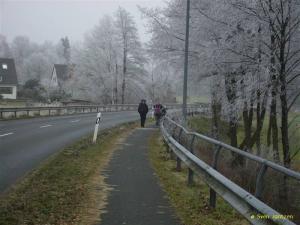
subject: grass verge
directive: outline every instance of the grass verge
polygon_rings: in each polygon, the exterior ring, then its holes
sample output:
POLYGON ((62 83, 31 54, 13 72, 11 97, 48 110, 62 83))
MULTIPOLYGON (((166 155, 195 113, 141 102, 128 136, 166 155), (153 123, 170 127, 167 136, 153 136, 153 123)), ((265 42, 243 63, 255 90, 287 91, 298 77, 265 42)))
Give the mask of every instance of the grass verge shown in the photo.
POLYGON ((101 132, 95 145, 91 143, 91 137, 84 138, 49 158, 45 163, 25 177, 22 181, 13 187, 4 195, 0 199, 0 225, 28 225, 35 224, 44 225, 49 224, 53 225, 94 224, 96 220, 100 218, 100 214, 106 203, 108 188, 104 182, 104 176, 100 173, 106 167, 119 140, 123 138, 132 130, 136 127, 136 123, 129 123, 107 130, 101 132))
MULTIPOLYGON (((300 135, 300 113, 291 113, 290 116, 289 134, 290 148, 290 152, 292 159, 291 167, 293 170, 300 171, 300 143, 299 139, 300 135)), ((212 119, 198 116, 196 117, 191 117, 188 122, 190 127, 197 132, 206 135, 211 136, 212 119)), ((224 121, 220 121, 220 140, 224 142, 229 144, 230 142, 229 133, 228 135, 229 128, 228 123, 224 121)), ((264 121, 264 125, 261 133, 261 137, 262 151, 266 151, 267 147, 266 147, 268 127, 269 123, 268 118, 264 121)), ((242 123, 238 124, 237 137, 239 145, 243 141, 244 137, 244 131, 242 123)), ((279 150, 281 162, 283 159, 282 146, 281 139, 279 138, 279 150)), ((274 161, 272 152, 269 152, 269 154, 265 155, 266 158, 272 161, 274 161)), ((255 145, 253 148, 253 153, 256 154, 257 150, 255 145)), ((281 132, 279 128, 279 137, 281 136, 281 132)), ((254 126, 252 134, 253 134, 255 128, 254 126)), ((278 125, 280 122, 278 119, 278 125)))
POLYGON ((217 205, 216 209, 212 209, 208 206, 209 198, 209 188, 200 178, 196 178, 193 186, 187 186, 187 168, 183 168, 182 172, 178 172, 174 169, 176 165, 175 161, 170 159, 169 154, 166 153, 166 149, 158 132, 149 139, 149 154, 151 162, 160 180, 161 185, 166 192, 169 198, 179 217, 184 225, 246 225, 250 224, 244 219, 229 205, 225 201, 218 197, 217 200, 217 205))

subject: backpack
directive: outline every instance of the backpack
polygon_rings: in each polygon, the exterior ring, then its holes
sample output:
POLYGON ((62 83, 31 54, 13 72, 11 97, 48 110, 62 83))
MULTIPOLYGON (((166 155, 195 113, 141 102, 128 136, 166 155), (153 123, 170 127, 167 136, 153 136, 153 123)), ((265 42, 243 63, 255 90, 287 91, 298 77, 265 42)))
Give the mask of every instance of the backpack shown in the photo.
POLYGON ((156 114, 160 114, 161 112, 161 108, 159 104, 155 105, 154 106, 154 113, 156 114))

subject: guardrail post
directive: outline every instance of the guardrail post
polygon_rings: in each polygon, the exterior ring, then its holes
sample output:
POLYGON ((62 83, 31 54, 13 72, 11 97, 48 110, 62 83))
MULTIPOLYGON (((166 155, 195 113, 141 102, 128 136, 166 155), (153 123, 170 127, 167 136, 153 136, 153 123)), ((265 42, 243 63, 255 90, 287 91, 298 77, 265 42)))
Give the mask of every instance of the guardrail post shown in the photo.
MULTIPOLYGON (((193 177, 194 173, 192 169, 189 168, 188 171, 188 185, 193 185, 194 182, 193 177)), ((193 135, 191 140, 190 147, 190 151, 193 155, 194 153, 194 148, 193 150, 194 141, 196 136, 194 135, 193 135)))
MULTIPOLYGON (((169 153, 171 151, 168 143, 167 140, 163 139, 163 142, 166 149, 166 153, 169 153)), ((161 126, 164 126, 165 119, 163 119, 161 123, 161 126)))
POLYGON ((17 111, 14 111, 14 115, 16 119, 17 117, 17 111))
POLYGON ((170 150, 170 148, 167 142, 164 142, 166 149, 166 153, 169 153, 173 150, 170 150))
MULTIPOLYGON (((173 160, 174 158, 174 154, 172 150, 170 150, 170 159, 173 160)), ((171 136, 174 137, 175 137, 176 125, 172 131, 172 132, 171 136)))
MULTIPOLYGON (((219 146, 216 146, 214 152, 213 160, 212 165, 212 166, 216 171, 217 169, 218 158, 221 148, 223 147, 219 146)), ((210 189, 210 207, 215 208, 216 206, 216 193, 211 187, 210 189)))
POLYGON ((177 172, 181 172, 181 161, 179 157, 176 157, 176 170, 177 172))
POLYGON ((216 146, 214 153, 212 166, 213 166, 214 169, 217 170, 218 157, 221 149, 222 149, 222 146, 216 146))
POLYGON ((264 162, 261 166, 258 174, 256 180, 255 197, 259 198, 260 200, 263 190, 264 186, 263 185, 263 179, 268 167, 264 162))
MULTIPOLYGON (((179 172, 181 171, 181 161, 179 157, 176 157, 176 171, 179 172)), ((181 143, 181 137, 183 130, 181 127, 178 137, 178 143, 181 143)))

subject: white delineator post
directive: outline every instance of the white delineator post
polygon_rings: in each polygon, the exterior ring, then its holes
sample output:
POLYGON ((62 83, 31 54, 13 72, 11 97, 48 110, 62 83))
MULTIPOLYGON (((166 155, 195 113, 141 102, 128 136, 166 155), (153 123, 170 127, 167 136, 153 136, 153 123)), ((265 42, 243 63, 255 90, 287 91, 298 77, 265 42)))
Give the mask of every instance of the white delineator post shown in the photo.
POLYGON ((97 115, 97 118, 95 126, 94 134, 93 139, 93 143, 96 143, 98 131, 101 118, 101 113, 100 111, 97 115))

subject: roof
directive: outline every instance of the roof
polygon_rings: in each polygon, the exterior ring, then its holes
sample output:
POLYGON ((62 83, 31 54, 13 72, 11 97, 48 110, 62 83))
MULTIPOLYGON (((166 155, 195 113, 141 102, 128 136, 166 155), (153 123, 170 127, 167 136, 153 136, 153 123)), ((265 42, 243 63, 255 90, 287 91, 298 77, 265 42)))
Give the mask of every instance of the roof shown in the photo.
POLYGON ((10 58, 0 58, 0 85, 17 85, 18 83, 16 70, 15 66, 14 59, 10 58))
POLYGON ((57 78, 58 80, 62 80, 64 81, 68 79, 69 77, 68 69, 68 65, 62 64, 54 64, 54 67, 56 72, 57 78))

